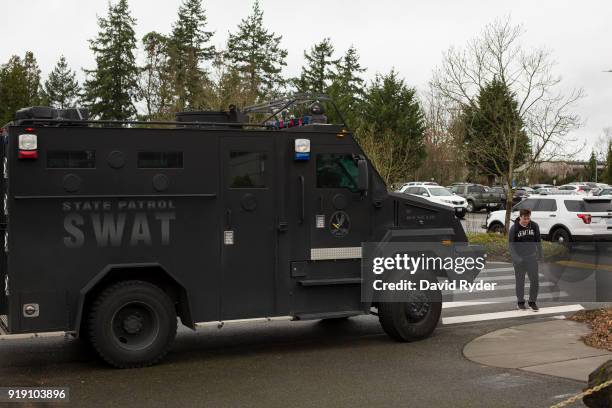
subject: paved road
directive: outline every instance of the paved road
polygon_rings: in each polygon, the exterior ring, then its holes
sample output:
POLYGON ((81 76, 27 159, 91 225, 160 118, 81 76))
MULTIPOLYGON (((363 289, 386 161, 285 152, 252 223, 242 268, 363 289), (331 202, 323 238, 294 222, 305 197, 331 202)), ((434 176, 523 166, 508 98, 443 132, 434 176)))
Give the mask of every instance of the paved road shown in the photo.
MULTIPOLYGON (((203 407, 391 407, 547 407, 582 389, 583 383, 515 370, 486 367, 466 360, 462 354, 463 346, 476 337, 500 328, 550 318, 558 313, 546 316, 528 312, 517 318, 487 319, 487 314, 514 310, 514 302, 491 304, 478 303, 444 309, 442 322, 432 337, 420 342, 405 344, 393 342, 382 331, 375 316, 366 316, 333 323, 319 321, 228 324, 222 330, 207 326, 196 333, 181 329, 171 353, 162 365, 139 370, 117 370, 106 367, 78 340, 67 338, 34 339, 25 341, 0 340, 0 386, 17 385, 70 386, 72 405, 82 407, 165 407, 170 406, 203 407), (483 321, 443 324, 445 319, 463 316, 485 316, 483 321)), ((508 275, 506 264, 493 265, 482 275, 491 279, 508 275)), ((508 289, 486 295, 505 298, 508 289)), ((529 340, 525 338, 525 347, 529 347, 529 340)))

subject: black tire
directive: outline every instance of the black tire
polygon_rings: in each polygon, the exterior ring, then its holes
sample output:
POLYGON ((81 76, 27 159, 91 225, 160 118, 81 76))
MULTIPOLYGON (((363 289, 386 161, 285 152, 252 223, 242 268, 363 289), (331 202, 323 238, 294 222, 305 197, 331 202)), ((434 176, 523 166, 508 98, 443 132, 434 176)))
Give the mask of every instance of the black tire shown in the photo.
POLYGON ((472 200, 468 200, 467 204, 466 211, 470 213, 476 212, 477 210, 475 206, 473 201, 472 200))
POLYGON ((571 242, 571 234, 566 229, 562 227, 557 227, 559 228, 554 229, 551 234, 551 242, 555 242, 560 244, 563 245, 569 245, 571 242))
POLYGON ((461 212, 457 212, 456 215, 459 219, 463 220, 465 218, 466 214, 466 212, 462 211, 461 212))
POLYGON ((173 302, 164 291, 155 285, 144 281, 131 280, 117 283, 107 288, 99 295, 90 308, 88 318, 88 333, 92 346, 101 357, 109 364, 118 368, 132 368, 149 366, 158 363, 166 354, 176 335, 177 327, 176 311, 173 302))
MULTIPOLYGON (((424 316, 416 318, 414 314, 410 311, 411 304, 407 302, 382 302, 378 304, 378 310, 379 320, 384 331, 392 338, 397 341, 404 342, 408 342, 420 340, 429 337, 433 332, 437 326, 441 315, 442 305, 441 301, 432 302, 418 303, 421 307, 428 307, 424 316)), ((441 299, 441 293, 438 291, 432 298, 441 299)))
POLYGON ((497 222, 493 222, 488 228, 487 231, 488 233, 503 234, 504 232, 504 227, 501 223, 497 222))

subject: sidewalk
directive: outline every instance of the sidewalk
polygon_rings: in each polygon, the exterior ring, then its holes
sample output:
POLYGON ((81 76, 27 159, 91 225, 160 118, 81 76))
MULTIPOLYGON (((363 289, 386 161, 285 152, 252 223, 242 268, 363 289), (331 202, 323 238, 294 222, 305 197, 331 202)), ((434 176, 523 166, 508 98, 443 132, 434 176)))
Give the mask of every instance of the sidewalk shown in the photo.
POLYGON ((507 368, 511 368, 587 382, 588 374, 604 362, 612 358, 612 352, 587 346, 580 340, 581 336, 588 334, 590 330, 586 324, 565 320, 552 320, 515 326, 495 331, 475 339, 466 345, 463 351, 465 357, 475 362, 485 365, 507 368))

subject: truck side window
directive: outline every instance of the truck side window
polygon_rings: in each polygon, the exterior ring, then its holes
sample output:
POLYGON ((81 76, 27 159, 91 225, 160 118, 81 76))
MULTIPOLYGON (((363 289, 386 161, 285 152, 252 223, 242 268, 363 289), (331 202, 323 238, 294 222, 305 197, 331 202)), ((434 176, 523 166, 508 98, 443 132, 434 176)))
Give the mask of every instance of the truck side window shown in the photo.
POLYGON ((157 169, 164 168, 183 168, 183 152, 138 152, 138 168, 153 168, 157 169))
POLYGON ((228 182, 230 188, 266 188, 266 180, 265 175, 267 155, 262 152, 230 152, 230 156, 228 170, 228 182))
POLYGON ((84 168, 88 169, 95 168, 95 151, 91 150, 75 151, 65 151, 51 150, 47 152, 47 168, 62 169, 84 168))
POLYGON ((322 154, 317 154, 316 159, 316 172, 317 188, 346 188, 353 192, 358 192, 358 187, 357 179, 358 175, 358 168, 356 163, 351 154, 327 153, 322 154))

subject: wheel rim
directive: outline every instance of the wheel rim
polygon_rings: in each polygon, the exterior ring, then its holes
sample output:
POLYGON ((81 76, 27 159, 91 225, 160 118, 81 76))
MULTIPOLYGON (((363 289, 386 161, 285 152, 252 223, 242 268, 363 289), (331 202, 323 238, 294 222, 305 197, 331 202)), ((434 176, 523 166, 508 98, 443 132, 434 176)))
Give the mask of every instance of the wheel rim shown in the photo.
POLYGON ((466 208, 468 212, 473 212, 474 208, 472 203, 470 202, 468 202, 467 207, 468 208, 466 208))
POLYGON ((111 333, 115 344, 121 348, 132 351, 145 349, 153 343, 159 334, 160 326, 160 319, 158 313, 145 303, 139 302, 130 302, 125 304, 116 311, 111 321, 112 327, 111 333))
POLYGON ((559 230, 555 232, 555 237, 553 240, 560 244, 567 244, 569 240, 569 236, 568 235, 565 231, 561 230, 559 230))
POLYGON ((407 320, 411 323, 416 323, 421 321, 425 319, 431 309, 431 303, 427 300, 429 300, 425 293, 420 292, 412 293, 411 301, 405 303, 405 312, 407 320))

